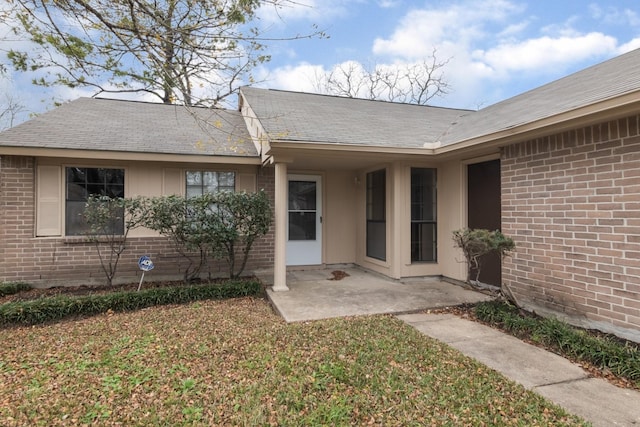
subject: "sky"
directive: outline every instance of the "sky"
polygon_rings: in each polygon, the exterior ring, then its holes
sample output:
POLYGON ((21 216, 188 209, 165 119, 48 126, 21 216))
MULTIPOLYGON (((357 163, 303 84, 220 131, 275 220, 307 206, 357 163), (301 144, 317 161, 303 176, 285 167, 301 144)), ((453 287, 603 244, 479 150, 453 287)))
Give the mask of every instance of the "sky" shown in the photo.
MULTIPOLYGON (((329 37, 269 42, 268 52, 273 60, 255 70, 258 86, 284 90, 316 92, 317 77, 343 64, 356 62, 368 67, 375 65, 401 66, 421 61, 435 52, 438 61, 447 63, 441 70, 449 88, 447 95, 431 99, 430 104, 445 107, 476 109, 487 106, 557 79, 579 70, 640 47, 640 2, 636 0, 531 0, 450 0, 446 1, 394 0, 295 0, 295 4, 276 11, 272 8, 265 8, 259 12, 259 24, 270 38, 278 38, 310 33, 314 24, 329 37)), ((47 90, 30 85, 30 76, 13 73, 0 82, 0 91, 10 94, 24 106, 23 119, 51 108, 53 99, 64 100, 93 95, 90 91, 59 88, 47 90)))

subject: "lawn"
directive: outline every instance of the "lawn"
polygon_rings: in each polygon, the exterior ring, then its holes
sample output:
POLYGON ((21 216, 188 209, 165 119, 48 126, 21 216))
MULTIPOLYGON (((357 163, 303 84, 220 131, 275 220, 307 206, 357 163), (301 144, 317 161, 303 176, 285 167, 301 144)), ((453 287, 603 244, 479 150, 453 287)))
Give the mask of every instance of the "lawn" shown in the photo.
POLYGON ((442 344, 423 335, 391 316, 358 317, 285 325, 265 301, 254 297, 151 308, 129 313, 112 313, 46 325, 0 329, 0 425, 170 425, 388 425, 581 425, 580 421, 540 397, 442 344))

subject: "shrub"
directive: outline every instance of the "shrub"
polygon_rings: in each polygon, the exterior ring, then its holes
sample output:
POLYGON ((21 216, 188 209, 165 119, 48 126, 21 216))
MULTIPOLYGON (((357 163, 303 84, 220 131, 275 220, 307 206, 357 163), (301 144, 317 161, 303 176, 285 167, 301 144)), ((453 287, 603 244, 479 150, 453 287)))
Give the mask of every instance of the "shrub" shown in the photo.
POLYGON ((489 253, 498 253, 501 258, 509 255, 515 248, 515 244, 513 240, 500 232, 499 230, 491 231, 484 229, 472 229, 464 228, 453 232, 454 245, 462 250, 463 254, 468 265, 467 276, 467 283, 471 283, 471 271, 475 270, 476 274, 475 281, 477 283, 480 275, 482 264, 482 258, 489 253))
POLYGON ((227 260, 229 278, 238 278, 243 272, 255 240, 268 232, 272 217, 272 210, 267 196, 264 190, 256 193, 236 192, 223 192, 187 198, 174 195, 149 199, 147 205, 146 226, 170 238, 177 250, 188 262, 184 278, 187 283, 198 277, 205 266, 210 255, 227 260), (239 253, 241 258, 237 259, 239 253))
POLYGON ((272 218, 272 210, 267 196, 264 190, 256 193, 238 192, 222 192, 214 195, 212 200, 216 207, 206 219, 211 230, 208 241, 211 252, 214 256, 226 259, 230 278, 238 278, 243 273, 254 241, 268 232, 272 218), (236 250, 241 254, 241 259, 237 263, 236 250))
POLYGON ((219 284, 209 284, 148 289, 137 292, 116 292, 100 295, 47 297, 28 301, 12 302, 0 305, 0 325, 32 325, 82 315, 93 315, 106 312, 110 310, 117 312, 130 311, 158 305, 179 304, 200 300, 213 299, 224 299, 256 295, 262 291, 262 285, 257 280, 235 280, 219 284))
POLYGON ((116 274, 118 262, 126 247, 127 238, 129 231, 141 225, 145 215, 142 208, 142 199, 138 198, 133 199, 115 198, 93 195, 88 198, 83 215, 89 227, 87 237, 93 242, 98 254, 101 266, 107 280, 107 284, 111 285, 116 274), (125 224, 122 231, 120 224, 125 224))
POLYGON ((0 283, 0 298, 8 295, 12 295, 18 293, 22 291, 31 290, 32 286, 26 283, 20 282, 7 282, 3 283, 0 283))
POLYGON ((545 318, 523 315, 518 308, 505 302, 493 301, 478 304, 475 309, 475 314, 479 319, 508 331, 517 337, 533 341, 555 349, 558 353, 577 361, 587 362, 602 369, 606 369, 619 377, 628 379, 640 387, 640 347, 631 343, 626 343, 614 337, 604 335, 600 336, 594 335, 554 318, 545 318))
POLYGON ((187 198, 175 195, 155 197, 146 200, 145 204, 147 213, 144 226, 157 232, 169 238, 177 251, 187 262, 184 272, 184 281, 188 283, 199 277, 201 272, 206 265, 208 256, 207 236, 204 234, 202 214, 198 213, 208 208, 208 202, 201 197, 187 198))

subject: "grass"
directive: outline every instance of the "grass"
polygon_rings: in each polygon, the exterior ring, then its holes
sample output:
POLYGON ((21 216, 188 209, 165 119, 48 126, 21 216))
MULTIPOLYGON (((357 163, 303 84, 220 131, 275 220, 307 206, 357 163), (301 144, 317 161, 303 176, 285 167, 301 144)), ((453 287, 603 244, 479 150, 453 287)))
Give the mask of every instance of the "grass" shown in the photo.
POLYGON ((357 317, 286 325, 262 299, 242 298, 223 301, 205 301, 151 308, 129 313, 106 313, 92 317, 51 324, 0 330, 1 349, 0 368, 0 424, 44 426, 89 424, 104 425, 204 426, 209 425, 414 425, 582 425, 580 420, 491 370, 444 345, 425 336, 391 316, 357 317))

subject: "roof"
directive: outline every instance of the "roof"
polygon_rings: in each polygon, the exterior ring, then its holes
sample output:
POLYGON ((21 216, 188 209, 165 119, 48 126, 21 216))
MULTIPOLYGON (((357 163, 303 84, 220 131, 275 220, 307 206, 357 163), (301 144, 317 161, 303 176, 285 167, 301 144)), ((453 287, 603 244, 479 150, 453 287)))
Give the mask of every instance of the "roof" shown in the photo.
MULTIPOLYGON (((432 148, 451 146, 468 141, 474 144, 496 137, 501 132, 517 134, 519 127, 575 111, 579 117, 580 110, 608 100, 613 107, 625 99, 640 100, 640 48, 527 92, 477 111, 425 106, 247 87, 241 89, 242 96, 257 116, 271 141, 305 144, 338 144, 344 146, 395 148, 432 148)), ((187 108, 181 106, 106 99, 80 98, 8 130, 0 133, 0 146, 166 154, 259 157, 240 112, 219 109, 187 108)))
POLYGON ((482 109, 461 119, 442 140, 443 145, 446 145, 490 134, 564 113, 627 94, 640 91, 640 48, 599 64, 590 67, 550 83, 482 109))
POLYGON ((79 98, 12 128, 0 133, 0 146, 131 152, 192 155, 209 155, 252 157, 258 156, 240 112, 218 109, 196 108, 165 104, 92 98, 79 98))
POLYGON ((470 110, 463 110, 351 98, 248 87, 244 87, 240 90, 245 99, 259 119, 266 133, 274 140, 309 143, 332 143, 352 145, 423 148, 424 144, 438 140, 461 115, 468 114, 470 110))
POLYGON ((599 102, 640 91, 640 48, 509 99, 476 111, 413 105, 331 96, 244 87, 241 91, 247 101, 260 120, 267 133, 273 140, 280 141, 351 144, 356 145, 413 148, 448 146, 503 131, 592 105, 599 102))

